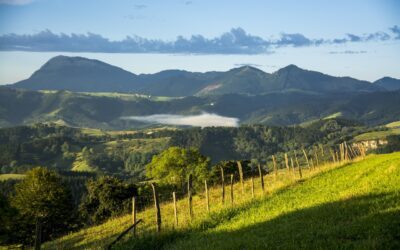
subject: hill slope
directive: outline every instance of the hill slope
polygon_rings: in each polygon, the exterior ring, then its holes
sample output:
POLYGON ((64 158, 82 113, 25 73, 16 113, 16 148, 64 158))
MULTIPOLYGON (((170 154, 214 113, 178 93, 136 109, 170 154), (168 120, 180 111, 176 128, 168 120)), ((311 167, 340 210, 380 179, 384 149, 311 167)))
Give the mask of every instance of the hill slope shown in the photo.
MULTIPOLYGON (((304 181, 297 181, 293 184, 292 179, 283 179, 284 173, 278 175, 278 182, 274 182, 271 175, 266 175, 266 184, 270 194, 262 196, 260 192, 256 193, 256 199, 233 208, 221 208, 220 203, 219 188, 210 190, 212 213, 193 223, 191 228, 183 227, 181 231, 165 233, 160 237, 155 236, 132 238, 117 245, 117 249, 239 249, 247 248, 256 249, 274 248, 289 249, 311 249, 331 247, 336 248, 371 248, 394 249, 400 246, 399 234, 400 228, 400 152, 386 155, 372 155, 361 161, 337 167, 324 167, 322 173, 311 174, 304 170, 306 177, 304 181)), ((121 232, 130 225, 130 216, 128 215, 107 222, 101 225, 86 229, 45 244, 45 249, 101 248, 110 243, 121 232)), ((139 233, 148 230, 154 230, 153 220, 154 212, 151 207, 138 214, 138 218, 144 220, 146 228, 139 228, 139 233)), ((167 221, 163 222, 164 230, 173 226, 173 206, 169 203, 162 203, 162 210, 167 221)), ((194 210, 197 217, 204 206, 203 198, 194 196, 194 210)), ((178 200, 178 211, 187 211, 182 205, 187 203, 186 199, 178 200)), ((240 187, 237 183, 234 188, 239 193, 240 187)), ((248 191, 251 185, 247 181, 246 188, 248 191)), ((180 217, 180 223, 185 220, 180 217)))
POLYGON ((272 74, 267 73, 255 68, 247 66, 233 69, 226 72, 208 72, 202 73, 177 70, 168 70, 153 74, 146 74, 136 75, 117 67, 95 60, 79 57, 56 56, 47 62, 28 79, 15 83, 11 87, 35 90, 65 90, 81 92, 131 92, 150 95, 173 96, 236 94, 259 94, 274 91, 301 91, 317 93, 329 93, 377 91, 386 89, 376 84, 347 77, 336 77, 323 74, 318 72, 301 69, 294 65, 290 65, 272 74))
POLYGON ((214 228, 198 233, 190 234, 185 238, 167 246, 166 249, 229 249, 240 249, 247 248, 262 249, 269 248, 294 249, 302 248, 313 249, 330 247, 337 248, 395 248, 400 246, 399 232, 400 231, 400 152, 389 155, 372 156, 363 161, 345 166, 326 173, 296 186, 283 190, 272 196, 244 209, 214 228))
POLYGON ((41 122, 55 122, 70 125, 76 127, 83 127, 113 129, 123 129, 148 125, 137 121, 123 120, 122 116, 143 116, 157 114, 198 114, 202 112, 214 113, 224 116, 239 118, 241 124, 288 125, 301 123, 327 117, 333 114, 341 114, 342 118, 357 120, 371 125, 384 124, 400 119, 400 91, 394 92, 384 92, 336 94, 316 94, 300 92, 294 92, 272 93, 254 96, 233 94, 211 96, 176 98, 163 98, 143 96, 132 94, 100 93, 96 94, 90 93, 78 93, 63 91, 49 91, 43 92, 9 89, 11 88, 0 87, 0 127, 3 127, 41 122))

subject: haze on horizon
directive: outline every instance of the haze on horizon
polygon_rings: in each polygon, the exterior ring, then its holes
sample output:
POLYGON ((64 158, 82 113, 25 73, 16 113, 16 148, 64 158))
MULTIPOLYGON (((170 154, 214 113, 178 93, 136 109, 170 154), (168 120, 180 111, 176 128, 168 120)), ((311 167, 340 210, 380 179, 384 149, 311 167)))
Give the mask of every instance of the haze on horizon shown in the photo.
POLYGON ((393 0, 365 0, 325 2, 287 0, 283 1, 265 1, 257 0, 245 2, 219 1, 188 1, 180 0, 166 1, 122 0, 117 3, 107 0, 68 1, 62 0, 0 0, 0 84, 8 84, 27 78, 50 58, 59 55, 80 56, 103 61, 137 74, 144 73, 153 73, 168 69, 177 69, 202 72, 209 71, 224 71, 244 65, 250 65, 270 73, 290 64, 336 76, 350 76, 363 80, 374 81, 385 76, 400 78, 399 64, 400 60, 400 2, 393 0))

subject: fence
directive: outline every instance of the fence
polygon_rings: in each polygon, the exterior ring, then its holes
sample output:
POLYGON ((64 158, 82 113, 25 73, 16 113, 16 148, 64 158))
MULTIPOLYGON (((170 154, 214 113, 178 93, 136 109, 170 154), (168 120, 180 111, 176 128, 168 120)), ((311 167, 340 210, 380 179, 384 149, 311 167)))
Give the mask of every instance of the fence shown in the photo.
MULTIPOLYGON (((159 192, 156 182, 143 184, 151 188, 151 194, 132 197, 132 210, 130 214, 122 217, 116 218, 96 227, 83 231, 77 238, 84 239, 88 242, 94 242, 98 245, 110 246, 110 243, 123 238, 142 237, 153 234, 175 230, 183 230, 191 227, 214 212, 229 208, 234 208, 256 199, 270 195, 276 190, 310 177, 324 171, 331 169, 348 162, 365 157, 366 149, 361 145, 348 145, 346 142, 332 148, 316 147, 309 151, 303 149, 286 153, 281 155, 273 155, 267 172, 260 164, 251 169, 246 169, 238 162, 234 172, 228 171, 221 167, 218 174, 218 181, 213 183, 204 182, 201 186, 197 186, 197 190, 193 190, 192 177, 189 176, 185 190, 174 190, 169 193, 159 192)), ((76 241, 71 237, 62 243, 62 240, 54 242, 54 247, 62 249, 76 246, 76 241)), ((80 245, 89 248, 92 245, 80 245)))
MULTIPOLYGON (((134 228, 130 231, 123 232, 133 237, 141 237, 146 235, 188 228, 205 218, 211 213, 222 209, 235 207, 272 193, 273 191, 324 171, 365 156, 365 148, 361 145, 350 146, 345 142, 334 148, 315 147, 310 153, 305 150, 285 153, 279 160, 275 155, 271 156, 272 172, 267 172, 259 165, 253 170, 244 170, 240 162, 237 163, 237 172, 228 174, 224 173, 224 168, 220 167, 220 179, 218 183, 210 186, 205 179, 202 190, 193 193, 192 176, 188 178, 186 191, 174 191, 170 193, 158 193, 157 183, 149 183, 153 195, 143 195, 132 198, 132 206, 131 221, 124 227, 134 228)), ((118 240, 123 237, 119 234, 118 240)))

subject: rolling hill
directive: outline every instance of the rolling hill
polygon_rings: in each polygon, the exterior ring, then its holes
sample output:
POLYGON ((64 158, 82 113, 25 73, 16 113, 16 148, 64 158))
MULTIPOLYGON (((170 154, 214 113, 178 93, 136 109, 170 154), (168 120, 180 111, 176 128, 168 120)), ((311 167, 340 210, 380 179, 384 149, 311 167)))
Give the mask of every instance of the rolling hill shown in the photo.
POLYGON ((163 96, 219 95, 224 94, 249 94, 256 95, 270 92, 299 91, 317 93, 369 92, 385 90, 384 86, 348 77, 335 77, 312 71, 302 69, 294 65, 290 65, 271 74, 265 72, 253 67, 247 66, 232 69, 226 72, 208 72, 202 73, 177 70, 168 70, 153 74, 143 74, 137 75, 100 61, 79 57, 58 56, 51 59, 27 79, 10 85, 14 88, 20 88, 34 90, 65 90, 79 92, 124 92, 163 96))
MULTIPOLYGON (((398 235, 400 228, 400 199, 399 195, 400 169, 400 153, 394 153, 385 155, 370 155, 366 159, 337 166, 325 166, 315 172, 304 171, 307 176, 302 180, 293 180, 293 176, 285 171, 280 172, 276 182, 271 174, 265 176, 268 194, 263 195, 257 182, 256 198, 238 196, 237 204, 233 207, 220 205, 220 187, 210 188, 211 214, 204 212, 204 198, 201 194, 194 197, 194 210, 198 219, 188 225, 183 223, 189 219, 182 214, 186 211, 187 199, 177 200, 180 225, 179 230, 172 230, 173 220, 173 203, 163 202, 161 208, 165 219, 163 223, 164 232, 160 236, 150 233, 155 231, 153 220, 154 212, 152 207, 138 213, 138 218, 144 221, 138 228, 139 237, 134 238, 131 234, 114 247, 120 249, 260 249, 268 248, 299 249, 316 249, 331 246, 332 249, 352 248, 368 249, 372 248, 395 249, 400 246, 398 235)), ((45 244, 43 249, 73 249, 102 248, 106 246, 131 224, 131 216, 128 215, 112 219, 101 225, 90 227, 45 244)), ((240 192, 240 186, 237 182, 234 186, 234 193, 240 192)), ((245 184, 246 193, 250 191, 250 183, 248 179, 245 184)))
POLYGON ((202 112, 215 113, 223 116, 239 118, 241 124, 287 125, 298 124, 340 114, 340 117, 359 121, 371 125, 385 124, 400 119, 400 92, 390 92, 319 94, 292 91, 257 95, 246 95, 232 94, 209 96, 192 96, 181 98, 167 98, 153 97, 131 94, 99 93, 78 93, 66 91, 39 91, 19 90, 3 87, 0 90, 0 127, 4 127, 42 122, 53 122, 78 127, 100 128, 107 129, 121 129, 148 126, 149 124, 138 121, 123 119, 121 117, 138 116, 144 116, 156 114, 198 114, 202 112))

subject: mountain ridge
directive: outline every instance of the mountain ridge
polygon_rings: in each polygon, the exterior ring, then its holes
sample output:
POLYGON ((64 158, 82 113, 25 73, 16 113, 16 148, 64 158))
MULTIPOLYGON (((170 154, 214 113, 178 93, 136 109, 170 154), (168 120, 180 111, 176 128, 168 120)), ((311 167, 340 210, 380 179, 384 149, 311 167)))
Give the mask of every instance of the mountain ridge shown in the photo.
POLYGON ((225 72, 211 71, 202 73, 182 70, 166 70, 151 74, 136 74, 98 60, 79 57, 57 56, 48 61, 29 78, 10 85, 8 87, 36 90, 67 90, 77 92, 111 92, 134 93, 161 96, 178 96, 236 94, 258 94, 279 91, 295 90, 321 93, 344 92, 363 92, 386 91, 385 85, 375 84, 349 77, 337 77, 310 70, 303 69, 291 64, 270 74, 254 67, 246 66, 231 69, 225 72))

